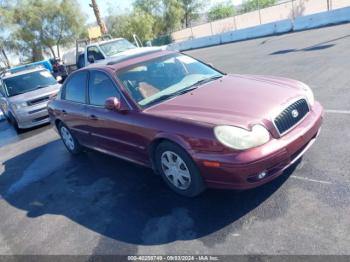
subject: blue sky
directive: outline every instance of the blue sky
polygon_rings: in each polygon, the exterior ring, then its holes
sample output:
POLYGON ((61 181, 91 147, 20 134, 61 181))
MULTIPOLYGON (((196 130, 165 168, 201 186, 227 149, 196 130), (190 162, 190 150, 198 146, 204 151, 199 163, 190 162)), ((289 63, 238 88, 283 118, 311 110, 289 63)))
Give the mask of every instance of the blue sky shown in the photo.
MULTIPOLYGON (((135 0, 97 0, 98 5, 100 9, 101 15, 104 16, 108 15, 109 11, 109 9, 116 10, 121 13, 125 12, 129 9, 130 10, 134 1, 135 0)), ((92 8, 88 5, 92 2, 89 0, 78 0, 78 2, 81 6, 82 10, 88 17, 87 21, 90 22, 94 22, 95 20, 94 14, 92 8)))

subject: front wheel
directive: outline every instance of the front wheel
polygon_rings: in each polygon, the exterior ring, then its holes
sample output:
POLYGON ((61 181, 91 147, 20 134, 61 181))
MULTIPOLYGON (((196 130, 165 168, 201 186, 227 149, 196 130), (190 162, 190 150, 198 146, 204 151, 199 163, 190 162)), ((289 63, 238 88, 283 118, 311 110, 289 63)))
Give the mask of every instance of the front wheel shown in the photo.
POLYGON ((70 153, 75 154, 73 155, 80 153, 81 151, 81 147, 78 141, 77 140, 68 128, 62 123, 60 123, 59 126, 59 132, 62 140, 64 144, 70 153))
POLYGON ((22 131, 21 127, 20 129, 19 127, 17 119, 10 113, 8 118, 7 118, 9 123, 14 127, 15 130, 19 135, 22 131))
POLYGON ((200 194, 205 188, 205 184, 196 165, 192 159, 184 149, 177 145, 173 143, 167 142, 163 142, 157 147, 155 155, 157 168, 161 175, 163 179, 170 188, 177 193, 184 196, 190 197, 194 197, 200 194))

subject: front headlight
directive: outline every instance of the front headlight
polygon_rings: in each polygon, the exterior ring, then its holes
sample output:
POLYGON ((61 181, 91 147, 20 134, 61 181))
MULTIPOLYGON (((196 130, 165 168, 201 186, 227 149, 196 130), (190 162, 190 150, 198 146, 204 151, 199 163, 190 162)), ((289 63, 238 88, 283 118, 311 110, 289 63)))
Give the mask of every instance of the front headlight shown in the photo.
POLYGON ((226 146, 234 149, 241 150, 247 149, 259 146, 269 141, 270 137, 268 130, 264 127, 260 125, 254 125, 251 131, 236 127, 232 126, 216 126, 214 129, 214 133, 216 137, 222 144, 226 146))
POLYGON ((12 104, 12 106, 14 110, 18 110, 22 108, 27 106, 27 103, 26 102, 22 102, 20 103, 16 103, 12 104))
POLYGON ((307 85, 303 83, 302 84, 301 88, 302 86, 302 88, 305 92, 306 97, 311 107, 312 105, 313 107, 314 101, 314 95, 310 87, 307 85))

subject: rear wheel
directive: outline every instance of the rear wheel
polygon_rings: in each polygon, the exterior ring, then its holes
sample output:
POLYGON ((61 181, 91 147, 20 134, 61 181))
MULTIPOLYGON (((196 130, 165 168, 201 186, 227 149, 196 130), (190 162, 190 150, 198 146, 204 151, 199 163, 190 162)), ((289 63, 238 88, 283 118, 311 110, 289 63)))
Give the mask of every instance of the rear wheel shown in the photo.
POLYGON ((79 154, 81 151, 81 147, 78 141, 77 140, 68 128, 62 123, 60 123, 58 128, 62 140, 64 144, 70 153, 74 154, 79 154))
POLYGON ((192 159, 184 149, 177 145, 173 143, 169 142, 163 142, 157 147, 155 155, 155 160, 157 168, 161 175, 163 179, 170 188, 177 193, 181 195, 189 197, 193 197, 199 195, 205 188, 205 184, 196 165, 192 159))

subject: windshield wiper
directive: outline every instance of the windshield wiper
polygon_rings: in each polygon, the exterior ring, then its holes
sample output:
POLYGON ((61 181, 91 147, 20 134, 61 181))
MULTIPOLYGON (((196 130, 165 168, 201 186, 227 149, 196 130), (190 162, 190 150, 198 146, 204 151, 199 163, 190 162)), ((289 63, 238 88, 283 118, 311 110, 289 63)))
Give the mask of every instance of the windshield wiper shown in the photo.
POLYGON ((218 79, 223 77, 223 75, 217 75, 215 76, 214 76, 207 78, 202 79, 198 81, 187 87, 187 88, 191 88, 197 86, 197 87, 201 84, 202 84, 218 79))
POLYGON ((217 75, 208 78, 202 79, 187 87, 183 89, 176 92, 170 94, 166 94, 159 97, 153 100, 146 105, 149 105, 166 100, 170 98, 174 97, 187 93, 196 89, 199 88, 199 85, 205 83, 209 82, 213 80, 219 79, 220 78, 224 76, 220 75, 217 75))

